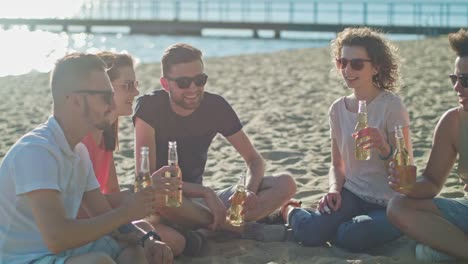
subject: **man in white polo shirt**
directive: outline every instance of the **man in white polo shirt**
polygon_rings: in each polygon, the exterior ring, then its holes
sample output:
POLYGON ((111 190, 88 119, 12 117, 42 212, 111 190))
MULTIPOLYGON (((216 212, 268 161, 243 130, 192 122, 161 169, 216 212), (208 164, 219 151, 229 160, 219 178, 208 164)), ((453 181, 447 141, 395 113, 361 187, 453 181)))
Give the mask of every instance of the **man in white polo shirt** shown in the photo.
MULTIPOLYGON (((154 212, 155 195, 152 186, 129 197, 119 208, 112 210, 101 193, 85 146, 80 143, 81 139, 93 129, 102 129, 110 124, 115 106, 112 86, 107 75, 104 62, 94 55, 77 53, 66 56, 57 62, 51 76, 51 89, 54 103, 52 116, 44 123, 21 138, 7 153, 0 166, 0 264, 29 263, 41 264, 108 263, 172 263, 172 255, 166 245, 151 240, 157 235, 153 233, 145 235, 132 230, 126 234, 124 228, 119 228, 134 220, 140 219, 154 212), (92 218, 86 219, 75 219, 81 203, 92 218)), ((157 173, 164 173, 164 169, 157 173)))

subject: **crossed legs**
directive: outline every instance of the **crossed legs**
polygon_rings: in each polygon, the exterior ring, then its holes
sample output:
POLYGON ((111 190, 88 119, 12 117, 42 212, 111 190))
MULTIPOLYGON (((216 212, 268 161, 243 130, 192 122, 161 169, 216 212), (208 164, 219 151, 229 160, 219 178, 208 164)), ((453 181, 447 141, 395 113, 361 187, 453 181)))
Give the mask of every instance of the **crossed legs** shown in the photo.
MULTIPOLYGON (((408 198, 402 195, 397 195, 390 202, 387 209, 387 214, 390 221, 407 235, 412 238, 435 249, 439 250, 445 253, 464 259, 468 259, 468 236, 459 227, 448 221, 433 199, 418 200, 408 198)), ((466 218, 461 220, 466 221, 466 218)))
MULTIPOLYGON (((258 199, 257 208, 246 213, 245 218, 246 221, 256 221, 268 215, 280 207, 295 195, 296 187, 294 180, 290 175, 286 174, 275 176, 268 176, 264 177, 257 195, 258 199)), ((184 197, 182 206, 178 208, 165 208, 160 212, 163 217, 171 221, 190 228, 203 228, 208 226, 212 221, 212 215, 208 208, 204 205, 184 197)), ((242 231, 242 228, 240 229, 233 228, 229 225, 225 224, 221 225, 221 229, 232 231, 242 231)))

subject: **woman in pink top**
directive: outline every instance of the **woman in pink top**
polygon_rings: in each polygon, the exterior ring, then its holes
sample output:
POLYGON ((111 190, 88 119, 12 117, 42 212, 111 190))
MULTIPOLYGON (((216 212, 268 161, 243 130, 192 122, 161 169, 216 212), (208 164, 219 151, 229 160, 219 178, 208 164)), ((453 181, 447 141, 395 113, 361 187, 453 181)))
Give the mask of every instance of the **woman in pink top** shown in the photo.
MULTIPOLYGON (((120 191, 113 155, 113 151, 118 147, 118 117, 131 115, 133 111, 133 102, 135 97, 139 94, 133 59, 130 55, 107 52, 101 52, 97 54, 106 64, 109 68, 107 72, 114 89, 115 113, 112 118, 115 118, 115 122, 108 129, 95 131, 86 136, 82 141, 87 146, 91 161, 92 161, 95 174, 99 183, 102 193, 105 194, 112 207, 117 207, 123 200, 129 192, 127 191, 120 191)), ((160 224, 154 227, 163 240, 171 249, 173 254, 177 255, 181 254, 185 246, 185 238, 175 230, 165 225, 160 224)), ((146 231, 153 230, 153 227, 147 221, 141 221, 135 224, 146 231)))

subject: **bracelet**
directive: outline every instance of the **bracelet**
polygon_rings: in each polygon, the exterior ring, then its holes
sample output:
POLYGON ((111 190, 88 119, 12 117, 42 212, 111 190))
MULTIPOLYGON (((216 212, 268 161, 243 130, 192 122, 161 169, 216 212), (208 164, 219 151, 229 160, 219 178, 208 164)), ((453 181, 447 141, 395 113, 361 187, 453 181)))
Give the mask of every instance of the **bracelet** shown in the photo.
POLYGON ((147 239, 151 238, 151 240, 156 240, 161 241, 161 237, 155 232, 157 231, 152 230, 148 232, 144 235, 144 236, 140 238, 139 243, 142 247, 144 247, 144 243, 147 239))
POLYGON ((389 153, 386 157, 382 157, 379 152, 378 157, 381 159, 379 160, 386 161, 390 158, 392 157, 394 149, 393 148, 391 144, 389 144, 390 148, 390 152, 389 153))

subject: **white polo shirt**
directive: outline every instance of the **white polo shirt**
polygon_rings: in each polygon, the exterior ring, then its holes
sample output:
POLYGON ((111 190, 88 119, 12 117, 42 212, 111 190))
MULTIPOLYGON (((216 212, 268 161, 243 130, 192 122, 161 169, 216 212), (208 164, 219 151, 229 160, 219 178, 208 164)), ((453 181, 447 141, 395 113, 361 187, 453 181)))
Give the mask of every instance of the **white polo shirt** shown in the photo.
POLYGON ((66 212, 66 216, 71 219, 75 219, 81 203, 84 192, 99 188, 86 147, 81 143, 77 144, 73 150, 69 146, 62 129, 52 115, 47 121, 18 140, 5 156, 0 166, 0 264, 28 263, 30 261, 52 253, 47 249, 33 216, 25 194, 35 190, 44 189, 52 189, 60 192, 66 212))

